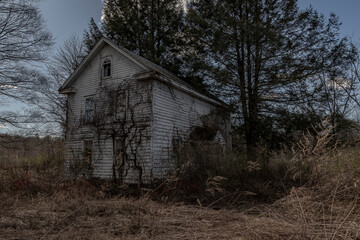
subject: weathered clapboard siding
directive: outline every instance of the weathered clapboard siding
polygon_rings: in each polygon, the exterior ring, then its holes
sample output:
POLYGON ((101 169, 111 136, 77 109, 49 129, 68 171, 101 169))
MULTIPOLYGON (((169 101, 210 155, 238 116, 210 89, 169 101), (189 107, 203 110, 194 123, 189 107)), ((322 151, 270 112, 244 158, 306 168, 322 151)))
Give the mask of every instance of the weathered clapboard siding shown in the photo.
MULTIPOLYGON (((72 85, 76 90, 76 94, 69 95, 68 100, 68 121, 66 145, 66 157, 68 166, 70 160, 81 159, 83 150, 83 140, 93 140, 93 168, 92 177, 111 178, 113 173, 113 140, 106 129, 113 127, 112 117, 108 112, 112 110, 109 105, 109 96, 108 92, 115 89, 126 81, 129 82, 130 95, 129 106, 137 104, 134 114, 136 116, 151 116, 151 102, 139 104, 140 99, 147 93, 151 99, 150 81, 144 81, 140 82, 130 78, 135 74, 140 73, 144 70, 111 47, 107 45, 97 55, 87 66, 72 85), (91 125, 86 125, 81 123, 83 118, 86 98, 91 96, 94 97, 98 112, 109 118, 104 123, 104 129, 102 133, 97 134, 97 128, 91 125), (107 79, 101 79, 102 62, 106 58, 111 58, 112 70, 111 78, 107 79)), ((139 156, 141 156, 141 164, 143 168, 143 174, 145 178, 150 176, 151 154, 150 144, 151 140, 145 138, 139 149, 139 156)), ((136 174, 130 172, 125 178, 127 182, 137 181, 136 174)), ((151 120, 146 124, 150 127, 142 131, 147 131, 146 135, 151 136, 151 120)))
MULTIPOLYGON (((114 175, 127 183, 138 183, 140 179, 144 182, 150 182, 154 177, 161 178, 174 168, 172 152, 174 138, 178 139, 187 140, 192 127, 204 125, 202 117, 209 114, 222 105, 220 102, 199 93, 190 86, 169 72, 153 63, 136 55, 128 50, 118 46, 106 39, 102 39, 58 91, 68 95, 67 128, 66 135, 66 151, 65 172, 71 174, 73 164, 79 162, 83 164, 84 140, 93 140, 92 166, 83 175, 104 178, 112 178, 114 174, 114 169, 119 171, 114 175), (95 99, 95 115, 93 123, 84 123, 85 103, 88 97, 95 99), (119 94, 123 98, 126 91, 126 111, 122 105, 120 119, 114 115, 114 95, 119 94), (126 158, 125 165, 114 154, 114 143, 120 138, 125 145, 126 158), (105 59, 111 59, 111 78, 102 79, 102 64, 105 59)), ((229 137, 230 124, 224 123, 224 131, 216 137, 221 142, 223 135, 229 137)))
POLYGON ((208 114, 217 108, 212 104, 208 103, 178 89, 159 81, 154 81, 153 92, 153 114, 154 118, 153 127, 153 172, 158 177, 163 177, 170 171, 174 169, 174 164, 172 156, 172 148, 173 138, 181 137, 185 141, 193 126, 202 126, 203 124, 200 117, 208 114))
POLYGON ((77 91, 71 104, 72 114, 74 115, 70 116, 70 120, 74 117, 78 119, 85 106, 85 100, 87 96, 95 95, 98 89, 104 84, 108 82, 120 81, 123 79, 131 78, 134 74, 144 71, 141 67, 135 64, 124 56, 116 51, 115 52, 111 46, 105 46, 86 67, 78 78, 74 83, 73 86, 77 91), (110 57, 112 60, 112 74, 111 78, 107 79, 102 79, 101 74, 102 62, 106 57, 110 57))
MULTIPOLYGON (((151 98, 151 88, 149 91, 150 82, 138 82, 135 80, 130 80, 127 86, 129 90, 129 108, 124 122, 118 123, 114 122, 113 116, 111 113, 111 109, 108 89, 98 91, 94 98, 97 99, 96 105, 99 107, 98 122, 93 124, 83 126, 78 123, 67 142, 68 145, 67 150, 71 156, 81 160, 81 155, 75 153, 82 153, 82 140, 86 139, 93 140, 93 166, 92 177, 111 178, 113 174, 113 162, 114 158, 113 151, 113 141, 117 134, 120 134, 121 124, 125 125, 124 127, 131 138, 137 134, 141 134, 142 138, 140 146, 136 151, 137 162, 142 169, 142 180, 149 181, 151 174, 152 159, 151 158, 151 98), (146 117, 139 118, 139 116, 150 116, 146 117), (99 121, 100 125, 96 126, 99 121), (135 123, 139 126, 134 126, 135 123)), ((136 183, 140 177, 132 167, 133 161, 135 161, 134 154, 129 147, 126 152, 129 154, 129 165, 125 166, 126 172, 124 175, 123 180, 130 183, 132 182, 136 183)), ((114 90, 117 86, 112 86, 114 90)))

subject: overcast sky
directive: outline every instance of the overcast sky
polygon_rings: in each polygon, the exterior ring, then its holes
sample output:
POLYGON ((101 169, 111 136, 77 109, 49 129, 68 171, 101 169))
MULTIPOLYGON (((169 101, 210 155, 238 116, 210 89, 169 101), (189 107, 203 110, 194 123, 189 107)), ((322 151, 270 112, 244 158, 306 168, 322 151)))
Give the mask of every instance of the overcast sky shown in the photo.
POLYGON ((39 4, 40 9, 46 22, 48 28, 52 33, 55 39, 56 43, 56 47, 60 46, 71 34, 77 34, 81 36, 86 28, 87 29, 90 18, 93 17, 96 22, 100 22, 102 6, 103 6, 102 0, 42 0, 39 4))
POLYGON ((352 37, 354 42, 358 42, 360 38, 360 25, 359 27, 360 19, 360 13, 359 15, 360 7, 360 0, 299 0, 299 4, 300 8, 306 8, 311 4, 318 12, 322 13, 327 17, 332 11, 339 17, 341 22, 343 23, 341 29, 341 33, 343 36, 352 37))
MULTIPOLYGON (((67 39, 71 34, 82 35, 84 29, 87 29, 90 18, 93 17, 96 22, 100 22, 102 6, 103 5, 102 0, 41 0, 39 5, 49 29, 53 34, 56 41, 56 46, 60 46, 66 38, 67 39)), ((352 37, 354 41, 358 41, 360 37, 360 29, 359 25, 360 21, 360 16, 359 12, 360 8, 360 0, 299 0, 299 5, 301 8, 305 8, 311 5, 320 12, 328 16, 330 12, 335 12, 343 23, 341 30, 342 35, 352 37)))
MULTIPOLYGON (((103 2, 102 0, 40 0, 39 7, 42 13, 48 29, 54 36, 56 45, 54 46, 54 50, 62 44, 71 34, 75 34, 82 36, 84 30, 88 28, 88 24, 92 16, 97 23, 100 23, 101 13, 103 2)), ((332 12, 337 14, 343 24, 341 28, 341 34, 352 38, 354 42, 359 42, 360 36, 360 29, 359 25, 360 21, 360 16, 359 12, 360 8, 360 0, 299 0, 299 4, 300 8, 306 8, 311 4, 315 9, 327 16, 332 12)), ((8 102, 8 106, 5 106, 7 110, 21 106, 14 103, 8 102)), ((0 111, 5 109, 0 106, 0 111)))

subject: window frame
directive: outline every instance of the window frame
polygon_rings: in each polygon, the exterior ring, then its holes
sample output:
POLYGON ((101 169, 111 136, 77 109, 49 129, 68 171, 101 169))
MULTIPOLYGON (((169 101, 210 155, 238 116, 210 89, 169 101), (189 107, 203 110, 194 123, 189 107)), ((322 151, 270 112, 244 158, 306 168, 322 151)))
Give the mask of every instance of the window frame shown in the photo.
POLYGON ((121 166, 124 164, 125 150, 126 152, 125 145, 124 139, 120 138, 121 137, 116 137, 114 140, 113 150, 113 154, 116 166, 121 166), (119 150, 119 152, 116 151, 119 150), (119 155, 122 154, 121 156, 119 155))
POLYGON ((102 79, 108 79, 112 77, 112 59, 109 57, 107 57, 103 59, 101 67, 101 75, 102 79), (108 69, 108 73, 108 74, 110 74, 105 76, 106 71, 105 70, 105 65, 106 67, 108 64, 108 68, 107 67, 106 69, 108 69))
POLYGON ((118 90, 113 92, 113 110, 112 108, 113 113, 113 117, 114 121, 117 121, 126 120, 126 114, 128 107, 128 91, 124 90, 118 90), (120 103, 119 99, 121 94, 125 102, 123 102, 120 107, 120 103), (123 112, 124 115, 120 116, 118 115, 122 112, 123 112), (123 111, 119 111, 120 109, 121 107, 123 110, 123 111))
POLYGON ((94 122, 95 110, 95 100, 94 96, 88 96, 90 97, 86 97, 85 100, 84 105, 85 103, 84 110, 84 115, 83 117, 84 123, 92 123, 94 122), (90 110, 91 109, 87 109, 88 105, 89 104, 87 104, 90 99, 92 102, 92 107, 91 111, 92 111, 91 119, 88 119, 87 114, 90 110))
POLYGON ((175 154, 179 154, 179 151, 183 145, 183 138, 181 136, 177 135, 173 135, 172 138, 172 153, 175 154))

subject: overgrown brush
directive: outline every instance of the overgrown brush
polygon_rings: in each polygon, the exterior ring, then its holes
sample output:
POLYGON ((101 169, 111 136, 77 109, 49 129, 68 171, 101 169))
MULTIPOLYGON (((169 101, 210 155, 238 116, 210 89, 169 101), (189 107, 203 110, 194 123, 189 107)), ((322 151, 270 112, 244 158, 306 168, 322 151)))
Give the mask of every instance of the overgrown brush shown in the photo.
POLYGON ((360 190, 359 186, 360 178, 360 147, 339 146, 335 140, 334 131, 333 127, 329 125, 327 121, 323 121, 322 123, 315 127, 316 131, 309 132, 304 133, 301 139, 293 149, 291 158, 284 158, 284 154, 280 157, 274 159, 272 167, 274 172, 278 171, 283 173, 282 178, 284 182, 290 179, 301 182, 301 187, 293 187, 287 196, 280 199, 271 206, 271 211, 281 215, 288 222, 299 227, 293 234, 294 238, 329 239, 358 239, 360 235, 358 223, 360 219, 360 208, 358 207, 360 190), (283 170, 279 171, 279 166, 283 170))
POLYGON ((360 180, 360 147, 345 145, 339 145, 334 135, 334 128, 330 125, 328 121, 325 121, 313 128, 312 134, 309 130, 301 136, 302 137, 292 149, 291 152, 278 154, 273 157, 271 161, 271 170, 274 175, 278 175, 284 182, 293 180, 299 182, 301 186, 326 190, 330 191, 336 186, 340 185, 347 189, 351 188, 351 191, 358 191, 355 187, 360 180))

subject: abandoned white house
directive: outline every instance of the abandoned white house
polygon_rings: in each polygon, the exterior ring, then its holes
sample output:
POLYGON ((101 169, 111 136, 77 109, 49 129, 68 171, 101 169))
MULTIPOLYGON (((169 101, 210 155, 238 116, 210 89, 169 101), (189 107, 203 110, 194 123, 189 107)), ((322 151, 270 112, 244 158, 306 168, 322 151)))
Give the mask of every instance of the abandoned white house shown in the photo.
POLYGON ((59 89, 60 94, 66 94, 68 98, 66 135, 65 172, 75 171, 79 166, 86 169, 92 176, 102 178, 115 178, 128 182, 149 181, 154 178, 162 178, 176 166, 172 157, 174 147, 187 140, 196 127, 203 128, 210 127, 215 130, 212 135, 211 139, 225 145, 230 143, 230 128, 229 119, 226 114, 216 114, 217 110, 222 109, 224 104, 215 99, 201 94, 188 84, 166 70, 122 47, 116 45, 106 38, 102 38, 74 72, 59 89))

